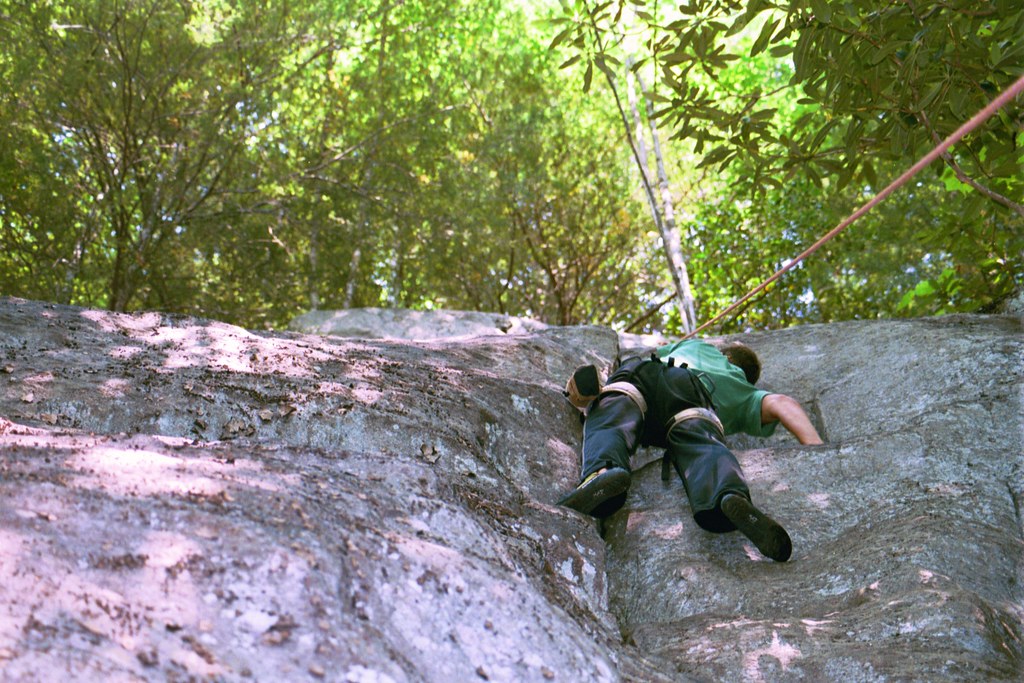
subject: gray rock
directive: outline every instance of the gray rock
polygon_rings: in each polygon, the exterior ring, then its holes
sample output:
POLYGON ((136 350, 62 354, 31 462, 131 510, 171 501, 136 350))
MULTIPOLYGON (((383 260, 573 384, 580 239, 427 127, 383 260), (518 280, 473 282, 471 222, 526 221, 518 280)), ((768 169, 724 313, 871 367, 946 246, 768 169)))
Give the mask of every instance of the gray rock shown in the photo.
POLYGON ((997 312, 1002 313, 1007 315, 1024 316, 1024 289, 1015 292, 1004 301, 999 304, 997 312))
POLYGON ((756 501, 787 526, 795 543, 794 560, 782 566, 765 561, 742 536, 702 534, 691 521, 680 483, 662 484, 657 462, 638 470, 627 507, 612 520, 608 535, 611 608, 641 651, 669 659, 679 671, 718 680, 1019 680, 1022 663, 1022 446, 1021 377, 1022 343, 1020 322, 1010 317, 957 317, 810 326, 741 338, 759 351, 765 366, 763 385, 799 398, 814 418, 828 445, 802 448, 783 432, 760 444, 753 438, 733 439, 743 461, 756 501))
POLYGON ((448 338, 464 338, 494 335, 531 333, 544 329, 546 325, 537 321, 498 313, 469 312, 448 310, 416 311, 405 309, 368 308, 311 311, 292 320, 289 326, 290 330, 306 333, 367 339, 434 340, 448 338))
POLYGON ((765 560, 740 535, 707 535, 693 523, 679 482, 661 483, 656 451, 638 453, 628 504, 600 530, 595 522, 553 504, 577 480, 581 431, 578 416, 560 394, 565 378, 580 362, 610 367, 621 349, 639 353, 660 340, 623 338, 604 328, 548 328, 445 339, 455 327, 409 332, 419 340, 256 333, 210 321, 152 313, 125 315, 0 298, 0 673, 0 680, 79 680, 594 681, 785 680, 916 681, 1018 680, 1022 662, 1022 445, 1020 320, 999 316, 843 323, 744 336, 765 360, 764 385, 802 400, 829 443, 804 448, 787 436, 736 442, 756 500, 788 527, 795 543, 794 560, 781 566, 765 560))

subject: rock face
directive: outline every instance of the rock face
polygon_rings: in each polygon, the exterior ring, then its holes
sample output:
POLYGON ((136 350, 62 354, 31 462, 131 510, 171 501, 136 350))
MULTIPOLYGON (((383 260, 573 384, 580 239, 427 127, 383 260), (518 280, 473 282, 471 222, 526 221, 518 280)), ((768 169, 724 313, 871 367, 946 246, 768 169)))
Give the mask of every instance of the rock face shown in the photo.
POLYGON ((627 505, 600 530, 595 522, 553 504, 578 478, 581 423, 559 391, 569 371, 584 361, 610 366, 622 344, 636 350, 645 344, 601 328, 546 328, 452 339, 448 333, 415 334, 427 341, 255 333, 215 322, 156 314, 123 315, 0 298, 0 680, 73 680, 592 681, 790 680, 909 681, 1018 680, 1024 658, 1024 553, 1020 319, 1004 315, 812 326, 747 337, 765 361, 763 385, 801 399, 829 443, 805 448, 782 433, 769 440, 735 439, 756 500, 787 526, 795 542, 794 559, 782 565, 765 560, 738 534, 712 536, 695 527, 679 482, 662 483, 656 451, 640 451, 627 505))
POLYGON ((501 314, 447 310, 417 311, 402 309, 358 308, 354 309, 312 311, 294 319, 289 326, 292 331, 353 338, 373 339, 432 340, 508 334, 521 334, 539 331, 548 327, 537 321, 501 314))

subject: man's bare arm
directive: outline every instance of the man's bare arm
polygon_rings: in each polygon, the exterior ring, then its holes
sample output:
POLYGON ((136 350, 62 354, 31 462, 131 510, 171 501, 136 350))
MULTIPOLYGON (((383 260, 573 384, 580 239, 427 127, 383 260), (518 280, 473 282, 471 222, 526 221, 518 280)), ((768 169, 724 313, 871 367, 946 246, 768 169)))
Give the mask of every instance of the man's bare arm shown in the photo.
POLYGON ((803 444, 812 445, 822 444, 823 442, 809 418, 799 403, 791 397, 781 394, 769 394, 763 398, 761 409, 761 416, 762 424, 778 421, 803 444))

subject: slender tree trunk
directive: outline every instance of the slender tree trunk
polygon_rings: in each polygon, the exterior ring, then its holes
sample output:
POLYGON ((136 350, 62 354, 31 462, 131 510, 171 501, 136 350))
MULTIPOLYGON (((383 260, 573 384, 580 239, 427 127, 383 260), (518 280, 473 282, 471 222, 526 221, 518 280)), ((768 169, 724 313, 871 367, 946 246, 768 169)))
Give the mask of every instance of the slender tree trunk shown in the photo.
POLYGON ((680 233, 675 220, 673 201, 660 144, 660 139, 655 122, 652 101, 647 96, 647 91, 642 78, 636 73, 636 80, 645 103, 648 124, 650 129, 659 182, 665 228, 669 240, 666 248, 669 253, 669 260, 677 269, 679 280, 677 285, 685 315, 682 316, 684 332, 688 334, 696 328, 697 322, 694 299, 692 294, 685 257, 682 249, 680 233))
MULTIPOLYGON (((374 173, 375 157, 378 146, 378 138, 376 133, 366 152, 365 165, 362 182, 362 198, 357 226, 357 238, 349 265, 349 272, 343 304, 343 308, 351 308, 355 297, 355 290, 362 258, 362 253, 359 245, 362 239, 371 233, 369 222, 370 188, 374 173)), ((388 36, 390 3, 386 3, 382 9, 381 30, 377 68, 377 83, 382 82, 388 36)), ((383 131, 384 109, 378 101, 377 122, 377 131, 383 131)))
POLYGON ((124 215, 124 211, 119 207, 115 207, 116 218, 114 219, 115 239, 115 254, 110 283, 110 291, 108 305, 108 309, 115 312, 125 312, 130 295, 131 247, 131 241, 129 223, 130 219, 124 215))
MULTIPOLYGON (((674 218, 674 209, 656 127, 651 117, 650 104, 647 111, 657 164, 661 202, 660 208, 652 192, 647 192, 648 205, 661 236, 677 297, 683 332, 687 334, 695 329, 696 323, 693 300, 686 266, 683 256, 679 234, 674 218)), ((626 82, 627 96, 635 127, 636 154, 640 172, 647 187, 652 187, 641 113, 637 101, 637 83, 644 94, 643 82, 634 76, 632 69, 633 61, 631 57, 626 60, 626 82)))
POLYGON ((351 308, 354 300, 355 288, 356 281, 361 260, 361 249, 356 245, 352 253, 349 265, 349 276, 346 285, 345 293, 342 308, 351 308))
POLYGON ((319 227, 314 223, 311 227, 308 255, 309 263, 309 277, 308 282, 310 305, 310 310, 315 311, 319 309, 319 301, 318 286, 319 282, 318 261, 318 253, 319 227))

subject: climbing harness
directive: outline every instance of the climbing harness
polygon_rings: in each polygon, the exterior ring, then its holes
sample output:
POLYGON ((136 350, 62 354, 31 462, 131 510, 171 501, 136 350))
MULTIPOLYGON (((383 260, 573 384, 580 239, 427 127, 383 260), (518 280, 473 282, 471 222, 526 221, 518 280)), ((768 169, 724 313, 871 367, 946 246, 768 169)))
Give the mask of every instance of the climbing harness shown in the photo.
POLYGON ((768 287, 782 276, 884 200, 922 170, 944 154, 955 144, 990 118, 1013 99, 1024 92, 1024 75, 1017 81, 911 167, 865 204, 790 262, 780 269, 767 279, 714 317, 683 337, 687 339, 695 336, 735 310, 768 287))
POLYGON ((666 424, 666 433, 670 432, 681 423, 688 420, 698 419, 709 423, 714 426, 720 438, 724 438, 724 428, 716 413, 711 409, 699 407, 685 409, 671 417, 666 424))
MULTIPOLYGON (((715 388, 715 384, 713 379, 708 373, 702 372, 690 367, 687 362, 681 362, 679 367, 688 370, 690 382, 698 396, 702 399, 702 406, 712 410, 716 409, 712 398, 715 388), (705 380, 712 385, 710 388, 706 385, 705 380)), ((651 352, 651 361, 657 361, 666 363, 670 367, 674 367, 676 358, 670 356, 663 360, 658 357, 656 352, 651 352)))
POLYGON ((624 394, 630 398, 640 409, 645 417, 648 409, 647 403, 639 389, 631 383, 623 381, 617 381, 604 386, 600 393, 602 395, 609 393, 617 393, 624 394))
MULTIPOLYGON (((666 424, 666 434, 668 434, 681 423, 693 420, 701 421, 712 426, 720 439, 724 439, 725 434, 723 425, 715 412, 709 408, 695 407, 682 410, 671 417, 666 424)), ((671 463, 667 450, 662 459, 661 481, 669 481, 671 463)))

